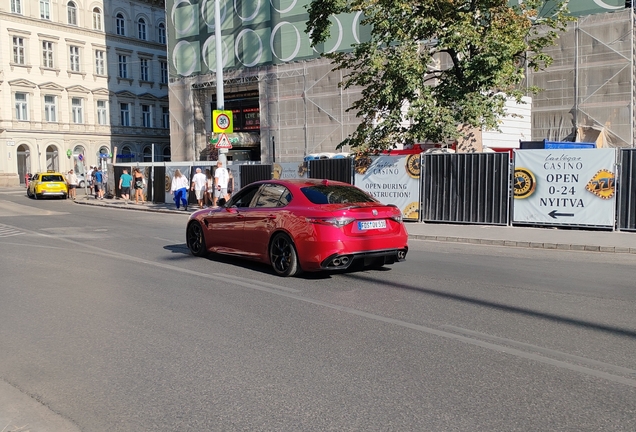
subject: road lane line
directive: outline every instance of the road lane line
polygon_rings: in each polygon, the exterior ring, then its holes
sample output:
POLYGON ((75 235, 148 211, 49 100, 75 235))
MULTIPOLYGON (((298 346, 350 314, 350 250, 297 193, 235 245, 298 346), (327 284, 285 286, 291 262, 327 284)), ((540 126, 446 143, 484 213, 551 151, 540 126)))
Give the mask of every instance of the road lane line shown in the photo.
MULTIPOLYGON (((37 235, 70 243, 90 249, 99 254, 110 257, 154 266, 166 270, 204 278, 217 280, 219 276, 228 278, 227 282, 244 287, 285 297, 302 302, 335 310, 345 313, 405 328, 501 353, 572 371, 624 385, 636 388, 636 379, 629 378, 556 359, 504 345, 477 339, 468 336, 409 322, 323 301, 309 298, 292 292, 286 292, 288 288, 263 282, 255 282, 251 280, 221 273, 209 274, 183 268, 160 262, 150 261, 131 255, 115 252, 105 251, 96 246, 88 245, 65 238, 56 237, 36 232, 31 232, 37 235)), ((618 371, 621 367, 588 359, 588 364, 618 371)), ((567 357, 567 353, 562 353, 563 357, 567 357)))

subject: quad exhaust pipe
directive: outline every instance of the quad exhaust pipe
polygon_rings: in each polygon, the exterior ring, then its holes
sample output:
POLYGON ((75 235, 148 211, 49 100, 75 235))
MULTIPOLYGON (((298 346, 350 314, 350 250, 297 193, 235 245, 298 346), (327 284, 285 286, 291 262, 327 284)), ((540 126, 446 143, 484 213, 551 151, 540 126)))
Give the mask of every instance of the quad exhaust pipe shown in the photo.
POLYGON ((345 267, 349 265, 350 259, 348 256, 341 256, 343 257, 338 257, 334 258, 331 262, 331 265, 335 267, 345 267))

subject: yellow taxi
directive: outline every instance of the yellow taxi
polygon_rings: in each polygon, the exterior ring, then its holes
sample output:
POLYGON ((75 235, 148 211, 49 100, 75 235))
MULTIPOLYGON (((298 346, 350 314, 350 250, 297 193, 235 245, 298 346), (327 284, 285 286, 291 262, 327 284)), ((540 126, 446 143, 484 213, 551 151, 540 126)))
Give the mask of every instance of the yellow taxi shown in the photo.
POLYGON ((52 196, 66 199, 68 194, 68 188, 64 175, 58 172, 51 170, 39 173, 32 176, 27 189, 27 196, 35 199, 52 196))

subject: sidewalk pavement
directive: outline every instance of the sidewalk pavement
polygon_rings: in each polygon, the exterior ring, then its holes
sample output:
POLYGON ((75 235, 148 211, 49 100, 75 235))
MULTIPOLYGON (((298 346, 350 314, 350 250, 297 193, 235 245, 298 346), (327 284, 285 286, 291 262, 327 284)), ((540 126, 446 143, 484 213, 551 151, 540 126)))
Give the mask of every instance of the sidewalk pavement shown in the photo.
MULTIPOLYGON (((515 247, 549 249, 636 254, 636 233, 630 232, 590 229, 512 226, 471 225, 434 223, 405 222, 410 239, 515 247)), ((148 203, 144 204, 126 203, 122 200, 116 199, 96 200, 82 196, 77 198, 76 204, 89 205, 143 211, 181 214, 188 215, 199 208, 195 205, 188 207, 188 211, 176 210, 173 203, 158 204, 148 203)))

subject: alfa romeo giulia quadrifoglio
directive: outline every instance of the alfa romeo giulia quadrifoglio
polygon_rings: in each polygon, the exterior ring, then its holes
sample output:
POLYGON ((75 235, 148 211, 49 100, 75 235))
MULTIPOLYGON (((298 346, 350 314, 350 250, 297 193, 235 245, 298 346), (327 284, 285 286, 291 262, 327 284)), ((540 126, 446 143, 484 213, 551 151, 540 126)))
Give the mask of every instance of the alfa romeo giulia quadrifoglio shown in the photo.
POLYGON ((304 271, 310 272, 348 269, 352 265, 359 267, 378 267, 404 260, 408 251, 408 237, 402 218, 401 212, 396 206, 382 204, 361 189, 345 183, 327 180, 292 179, 255 182, 244 187, 227 202, 217 208, 201 209, 190 216, 186 229, 187 245, 194 256, 203 256, 211 252, 242 257, 269 264, 279 276, 292 276, 304 271))

